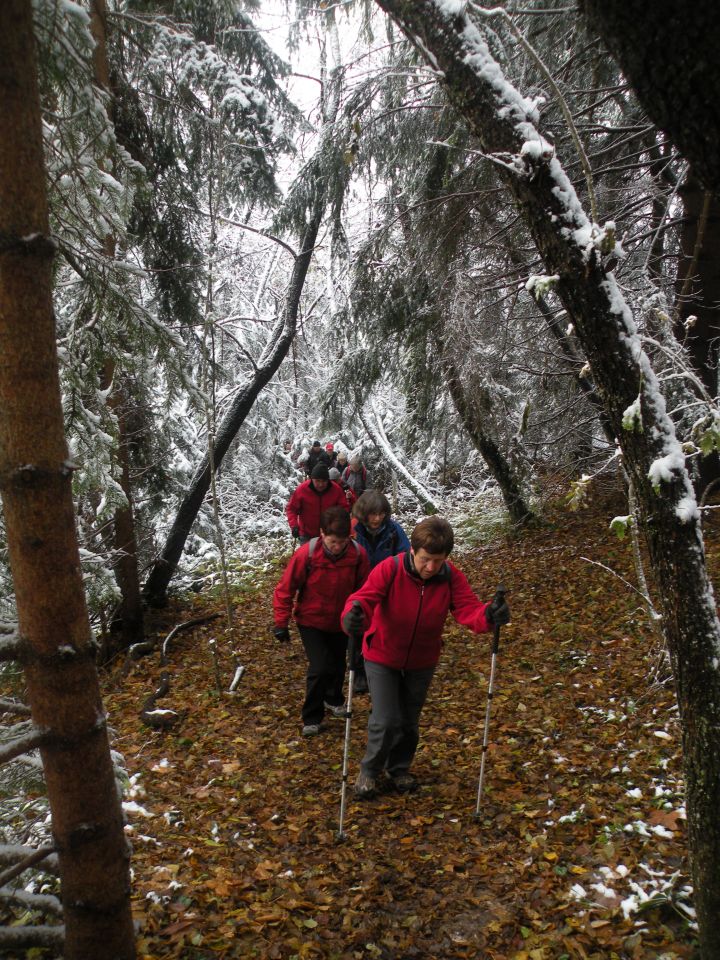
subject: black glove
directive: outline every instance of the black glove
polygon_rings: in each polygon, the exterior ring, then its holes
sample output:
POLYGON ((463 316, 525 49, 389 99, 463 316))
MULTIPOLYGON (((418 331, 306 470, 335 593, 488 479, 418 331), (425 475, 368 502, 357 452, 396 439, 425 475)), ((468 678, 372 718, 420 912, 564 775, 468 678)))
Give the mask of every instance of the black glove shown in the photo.
POLYGON ((505 625, 510 622, 510 610, 503 594, 495 596, 484 612, 489 625, 505 625))
POLYGON ((273 628, 273 633, 277 641, 281 643, 286 643, 290 642, 290 635, 288 627, 277 627, 277 626, 273 628))
POLYGON ((299 536, 299 527, 294 525, 291 529, 291 531, 293 538, 297 539, 299 536))
POLYGON ((356 636, 364 631, 365 618, 360 604, 356 602, 351 609, 345 616, 342 621, 343 630, 350 636, 356 636))

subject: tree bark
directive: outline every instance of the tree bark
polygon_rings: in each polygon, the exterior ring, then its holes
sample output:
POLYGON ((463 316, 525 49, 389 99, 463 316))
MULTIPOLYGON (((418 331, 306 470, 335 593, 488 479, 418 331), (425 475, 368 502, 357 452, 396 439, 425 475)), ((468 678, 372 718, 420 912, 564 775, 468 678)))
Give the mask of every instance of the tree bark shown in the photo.
POLYGON ((685 343, 695 369, 711 397, 718 394, 718 339, 720 335, 720 200, 703 188, 691 171, 680 188, 680 195, 683 202, 683 224, 680 236, 681 256, 677 274, 676 289, 678 299, 676 333, 678 340, 685 343), (691 316, 696 318, 693 324, 686 329, 684 324, 691 316))
POLYGON ((580 6, 593 28, 599 32, 618 62, 652 121, 668 134, 681 153, 692 163, 696 173, 708 188, 720 194, 720 76, 717 69, 717 57, 720 46, 720 20, 715 0, 695 0, 691 3, 678 3, 674 0, 655 0, 650 5, 644 0, 581 0, 580 6))
MULTIPOLYGON (((711 398, 718 396, 718 374, 720 326, 720 199, 708 190, 704 190, 691 169, 679 191, 683 204, 683 223, 680 235, 681 258, 678 267, 676 286, 675 334, 679 342, 685 345, 693 366, 711 398)), ((714 452, 697 459, 695 485, 698 498, 720 477, 720 457, 714 452)))
POLYGON ((382 457, 386 459, 394 472, 415 495, 426 513, 433 514, 438 513, 438 508, 429 492, 416 480, 396 457, 385 435, 378 418, 366 408, 360 407, 360 419, 371 442, 375 445, 382 457))
POLYGON ((34 724, 48 733, 41 751, 52 817, 53 834, 59 857, 66 931, 65 958, 135 958, 134 936, 129 897, 129 859, 94 659, 94 648, 83 591, 71 487, 72 471, 64 435, 52 302, 51 274, 54 246, 50 238, 31 0, 8 0, 0 5, 0 303, 0 480, 28 695, 34 724))
POLYGON ((464 389, 457 369, 447 354, 443 353, 443 364, 449 391, 458 414, 471 441, 485 461, 490 472, 498 485, 509 516, 512 523, 522 527, 533 521, 534 513, 526 501, 520 484, 509 463, 493 438, 483 430, 482 423, 464 389))
MULTIPOLYGON (((217 471, 231 444, 261 391, 271 379, 287 354, 294 337, 301 294, 325 208, 324 193, 322 201, 318 202, 302 238, 301 250, 296 258, 283 312, 270 341, 252 375, 237 394, 228 412, 219 425, 213 452, 213 467, 217 471)), ((153 606, 163 606, 166 602, 168 586, 175 572, 189 533, 210 487, 211 475, 209 451, 204 456, 194 476, 189 489, 180 506, 160 557, 156 560, 144 588, 145 599, 153 606)))
POLYGON ((716 812, 720 807, 720 675, 720 628, 707 571, 699 515, 681 449, 654 374, 614 276, 602 259, 613 239, 587 220, 575 191, 546 140, 538 133, 536 109, 510 85, 491 56, 480 31, 464 13, 465 4, 422 0, 378 0, 379 5, 392 15, 443 78, 447 92, 480 141, 482 149, 497 164, 534 239, 549 274, 558 274, 557 294, 571 318, 587 356, 612 429, 620 441, 625 465, 632 478, 644 519, 644 528, 663 606, 663 631, 671 658, 682 727, 690 849, 701 949, 704 960, 716 960, 720 955, 720 825, 716 812), (643 428, 628 412, 638 410, 643 428))
MULTIPOLYGON (((118 439, 114 454, 119 474, 119 481, 127 502, 116 510, 113 523, 114 554, 113 567, 121 598, 120 605, 111 622, 111 629, 115 637, 119 635, 121 647, 125 648, 144 640, 144 615, 138 563, 138 557, 130 463, 130 445, 127 426, 127 405, 130 399, 122 377, 113 360, 107 358, 102 373, 102 390, 110 389, 108 404, 117 421, 118 439)), ((110 117, 114 116, 107 46, 107 0, 90 0, 90 28, 96 43, 93 52, 93 70, 95 83, 110 97, 110 117)), ((105 253, 109 260, 115 256, 115 237, 109 235, 105 241, 105 253)))
POLYGON ((117 467, 120 471, 119 482, 127 501, 125 505, 117 508, 113 518, 113 569, 120 593, 120 605, 116 610, 110 625, 114 639, 112 645, 118 642, 123 650, 144 640, 144 612, 138 564, 138 556, 131 475, 130 441, 127 423, 128 393, 113 362, 109 360, 105 364, 101 386, 103 390, 110 390, 107 402, 116 419, 118 434, 114 453, 117 467))
MULTIPOLYGON (((342 71, 339 67, 333 71, 327 84, 329 91, 323 111, 323 129, 313 162, 306 167, 306 176, 312 177, 311 199, 301 234, 300 250, 296 255, 282 313, 257 364, 253 363, 254 373, 239 391, 217 430, 211 463, 210 450, 205 454, 194 476, 189 489, 181 504, 161 554, 155 562, 145 585, 144 594, 148 604, 161 607, 166 603, 168 586, 176 570, 188 535, 210 487, 212 470, 218 470, 226 453, 259 394, 278 369, 289 351, 294 339, 301 296, 328 200, 328 171, 322 160, 333 133, 339 107, 342 71)), ((332 18, 330 30, 337 44, 336 29, 332 18)))

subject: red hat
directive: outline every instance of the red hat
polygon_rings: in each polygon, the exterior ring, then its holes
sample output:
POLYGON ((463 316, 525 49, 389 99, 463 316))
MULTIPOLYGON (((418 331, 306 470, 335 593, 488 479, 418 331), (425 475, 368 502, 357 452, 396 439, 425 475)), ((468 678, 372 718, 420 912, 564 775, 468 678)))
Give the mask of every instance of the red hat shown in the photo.
POLYGON ((328 451, 333 451, 334 449, 334 445, 332 442, 328 442, 325 446, 325 450, 328 451))

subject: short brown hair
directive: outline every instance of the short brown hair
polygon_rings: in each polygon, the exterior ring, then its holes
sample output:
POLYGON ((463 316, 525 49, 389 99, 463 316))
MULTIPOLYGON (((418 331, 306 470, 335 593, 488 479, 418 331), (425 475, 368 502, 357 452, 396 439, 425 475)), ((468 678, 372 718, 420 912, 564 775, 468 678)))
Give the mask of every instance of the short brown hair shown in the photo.
POLYGON ((411 545, 414 552, 424 549, 428 554, 450 554, 454 545, 454 534, 450 523, 446 520, 435 515, 424 519, 417 524, 411 534, 411 545))
POLYGON ((388 518, 391 513, 391 507, 389 502, 385 496, 378 490, 371 489, 362 493, 356 502, 353 508, 353 515, 364 524, 371 513, 379 513, 384 514, 388 518))
POLYGON ((323 533, 327 535, 333 535, 339 537, 347 537, 350 535, 351 525, 350 516, 347 510, 341 506, 333 506, 322 512, 320 519, 320 528, 323 533))

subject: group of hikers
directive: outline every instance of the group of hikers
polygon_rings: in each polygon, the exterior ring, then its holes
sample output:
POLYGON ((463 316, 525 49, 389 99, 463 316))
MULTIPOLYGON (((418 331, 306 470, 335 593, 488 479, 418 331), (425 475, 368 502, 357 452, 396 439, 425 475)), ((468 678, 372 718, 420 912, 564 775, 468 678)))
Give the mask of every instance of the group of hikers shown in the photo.
POLYGON ((504 596, 498 595, 489 604, 478 600, 464 574, 448 560, 455 542, 450 522, 437 516, 426 517, 415 526, 409 538, 391 514, 390 503, 379 489, 366 489, 367 473, 359 457, 351 459, 338 480, 330 476, 331 469, 320 454, 335 452, 317 442, 318 455, 309 466, 309 477, 291 495, 286 511, 291 533, 300 541, 274 591, 274 635, 279 642, 290 642, 289 624, 293 615, 307 656, 306 690, 302 707, 303 737, 320 735, 326 716, 346 717, 344 686, 348 637, 362 637, 362 652, 355 664, 356 692, 369 692, 371 700, 366 749, 354 787, 355 797, 366 800, 389 788, 404 794, 416 790, 419 784, 410 770, 419 740, 419 720, 442 648, 442 632, 448 612, 461 624, 480 634, 511 619, 504 596), (347 472, 361 476, 362 490, 342 482, 347 472))

